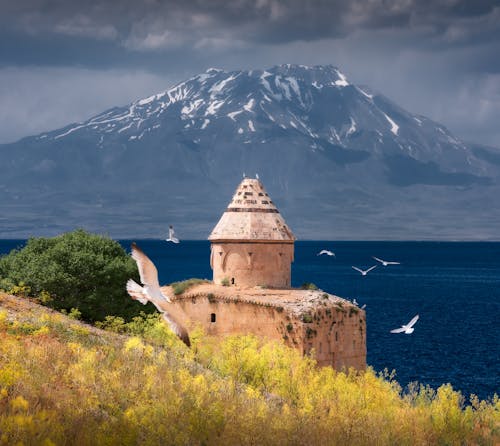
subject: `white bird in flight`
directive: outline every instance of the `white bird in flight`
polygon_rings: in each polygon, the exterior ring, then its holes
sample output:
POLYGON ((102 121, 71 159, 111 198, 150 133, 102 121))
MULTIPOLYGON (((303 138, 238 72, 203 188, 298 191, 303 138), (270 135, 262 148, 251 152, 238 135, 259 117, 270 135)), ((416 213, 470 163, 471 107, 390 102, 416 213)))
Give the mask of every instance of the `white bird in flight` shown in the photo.
POLYGON ((177 239, 175 236, 174 228, 171 224, 169 227, 169 234, 167 239, 165 240, 168 242, 179 243, 178 237, 177 239))
POLYGON ((401 262, 390 261, 386 261, 381 259, 374 256, 372 256, 373 258, 374 259, 379 262, 384 266, 393 265, 399 265, 400 263, 401 262))
POLYGON ((361 276, 366 276, 368 273, 369 272, 377 267, 377 265, 375 265, 366 270, 363 270, 354 266, 352 266, 353 269, 361 273, 363 275, 361 276))
POLYGON ((409 334, 413 333, 414 329, 413 327, 419 318, 419 315, 416 315, 408 324, 404 325, 403 324, 401 328, 391 330, 390 332, 393 333, 400 333, 404 332, 405 334, 409 334))
POLYGON ((335 253, 329 250, 324 250, 324 249, 320 251, 317 255, 318 256, 326 254, 326 255, 331 256, 335 256, 335 253))
POLYGON ((129 295, 134 299, 146 305, 148 301, 152 303, 162 315, 163 319, 167 322, 174 333, 190 348, 190 341, 188 333, 184 326, 163 308, 165 303, 171 303, 171 299, 162 292, 159 283, 157 269, 154 264, 136 244, 132 242, 132 258, 136 261, 139 272, 141 283, 145 286, 141 286, 132 279, 127 280, 126 288, 129 295))

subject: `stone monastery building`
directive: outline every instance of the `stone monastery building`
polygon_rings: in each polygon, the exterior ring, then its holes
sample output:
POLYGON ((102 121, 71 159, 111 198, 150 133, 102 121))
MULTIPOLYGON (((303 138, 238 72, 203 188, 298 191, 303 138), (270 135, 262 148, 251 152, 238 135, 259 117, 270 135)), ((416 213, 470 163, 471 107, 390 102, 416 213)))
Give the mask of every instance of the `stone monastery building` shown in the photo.
POLYGON ((247 287, 262 286, 277 288, 289 288, 291 281, 291 265, 293 261, 294 245, 295 238, 259 180, 245 178, 238 187, 229 205, 210 235, 211 247, 211 262, 214 283, 221 285, 224 280, 229 280, 231 285, 235 285, 247 287))
MULTIPOLYGON (((258 336, 282 341, 306 354, 313 353, 319 365, 330 365, 337 369, 348 367, 362 369, 366 368, 366 313, 351 302, 320 290, 291 289, 291 264, 294 259, 294 236, 260 181, 256 179, 244 178, 237 188, 233 198, 209 237, 211 244, 210 264, 213 270, 213 283, 200 284, 175 297, 168 310, 187 326, 201 324, 209 335, 219 336, 252 333, 258 336)), ((172 288, 165 286, 163 291, 173 296, 172 288)))

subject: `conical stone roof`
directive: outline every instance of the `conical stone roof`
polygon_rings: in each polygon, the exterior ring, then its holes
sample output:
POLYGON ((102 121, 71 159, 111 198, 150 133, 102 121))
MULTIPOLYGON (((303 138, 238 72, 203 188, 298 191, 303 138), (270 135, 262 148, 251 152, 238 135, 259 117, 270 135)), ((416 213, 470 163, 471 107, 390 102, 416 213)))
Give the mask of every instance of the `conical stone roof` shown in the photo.
POLYGON ((210 242, 235 241, 294 243, 295 237, 269 196, 259 179, 244 178, 237 188, 230 203, 209 237, 210 242))

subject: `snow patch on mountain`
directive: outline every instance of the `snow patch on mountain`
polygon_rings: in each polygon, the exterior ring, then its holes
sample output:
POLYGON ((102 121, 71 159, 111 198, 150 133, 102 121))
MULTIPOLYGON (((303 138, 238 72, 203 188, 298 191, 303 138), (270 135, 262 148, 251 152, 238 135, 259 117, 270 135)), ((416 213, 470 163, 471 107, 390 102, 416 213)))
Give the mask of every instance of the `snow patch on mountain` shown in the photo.
POLYGON ((237 76, 233 75, 231 75, 231 76, 216 83, 209 89, 209 92, 213 94, 218 94, 223 91, 227 84, 233 80, 237 78, 237 76))
POLYGON ((255 105, 255 101, 252 97, 243 107, 245 111, 246 110, 247 112, 251 112, 253 111, 254 103, 255 105))
POLYGON ((356 132, 357 129, 355 120, 351 117, 349 118, 351 123, 350 127, 347 132, 347 135, 350 135, 356 132))
POLYGON ((338 70, 336 70, 336 72, 338 75, 340 79, 335 81, 335 85, 341 87, 345 87, 350 85, 347 80, 346 76, 338 70))
POLYGON ((216 115, 218 109, 222 107, 224 105, 225 101, 226 100, 213 100, 209 105, 206 110, 205 115, 216 115))
POLYGON ((391 132, 395 135, 397 136, 398 135, 399 127, 388 115, 382 112, 387 120, 391 125, 391 132))
POLYGON ((358 87, 355 88, 366 97, 371 100, 372 100, 374 96, 371 94, 369 94, 362 89, 358 87))
POLYGON ((236 110, 238 111, 228 113, 227 115, 231 120, 236 121, 235 117, 240 114, 243 113, 243 110, 236 110))

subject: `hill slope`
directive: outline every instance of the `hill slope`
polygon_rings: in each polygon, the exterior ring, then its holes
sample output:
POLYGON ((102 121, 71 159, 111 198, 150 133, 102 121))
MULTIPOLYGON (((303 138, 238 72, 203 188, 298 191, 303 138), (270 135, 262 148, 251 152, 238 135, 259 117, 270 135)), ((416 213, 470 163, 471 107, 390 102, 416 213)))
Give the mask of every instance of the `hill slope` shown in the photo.
POLYGON ((10 217, 3 222, 0 236, 21 236, 50 227, 54 233, 79 225, 109 232, 116 237, 162 236, 168 223, 176 223, 184 238, 205 238, 227 203, 242 174, 259 175, 295 233, 304 238, 500 238, 498 228, 492 222, 500 213, 496 197, 499 190, 500 167, 496 150, 471 148, 456 138, 443 126, 424 117, 411 114, 380 94, 353 84, 336 67, 283 65, 264 70, 227 72, 211 69, 156 95, 136 101, 124 107, 115 107, 86 121, 0 147, 3 162, 0 168, 1 204, 10 217))
POLYGON ((183 444, 324 444, 326 438, 330 445, 359 444, 493 444, 499 440, 500 402, 486 403, 474 402, 473 408, 461 409, 460 395, 443 385, 434 396, 428 388, 401 398, 397 384, 375 376, 371 370, 361 375, 336 373, 330 368, 316 369, 309 359, 304 359, 294 350, 275 344, 263 344, 251 337, 232 337, 219 344, 198 338, 195 344, 196 355, 168 333, 162 323, 152 325, 146 336, 155 340, 153 344, 137 337, 120 336, 87 326, 25 300, 0 293, 0 444, 72 444, 87 445, 183 444))

